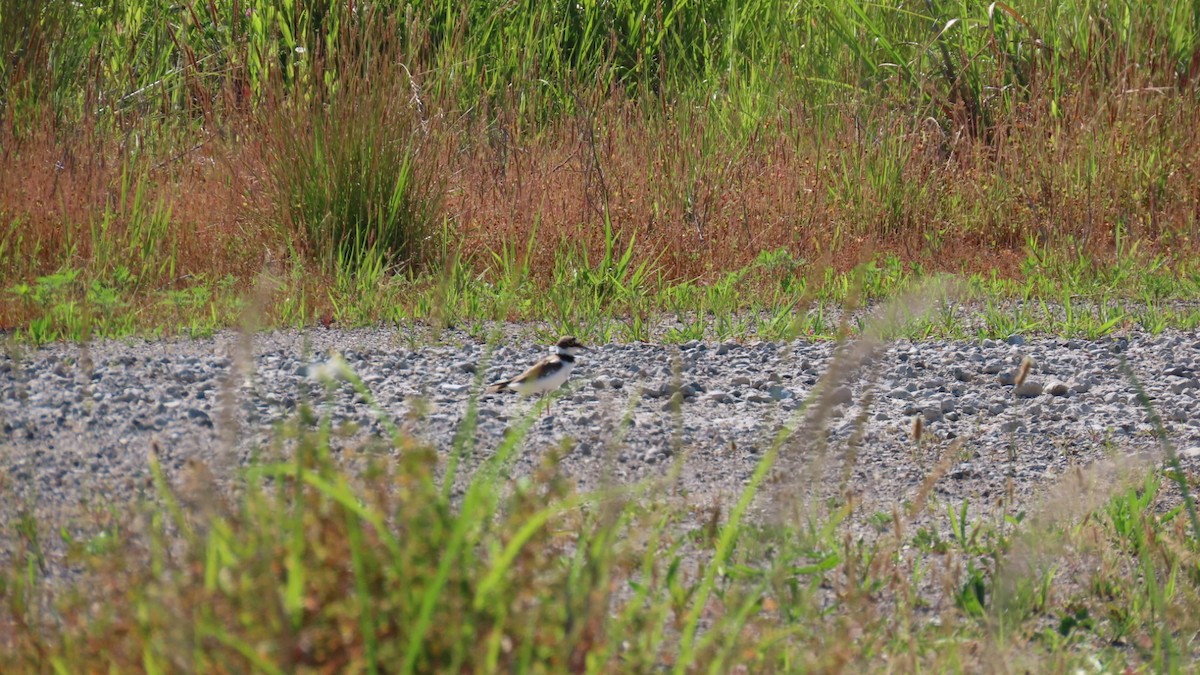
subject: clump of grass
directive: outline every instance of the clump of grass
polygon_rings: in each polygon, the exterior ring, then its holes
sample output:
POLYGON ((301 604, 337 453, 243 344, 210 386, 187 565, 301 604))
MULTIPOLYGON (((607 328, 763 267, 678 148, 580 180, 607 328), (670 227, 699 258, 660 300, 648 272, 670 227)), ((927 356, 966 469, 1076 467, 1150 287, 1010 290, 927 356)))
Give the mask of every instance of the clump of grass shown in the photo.
POLYGON ((267 166, 274 199, 267 216, 276 215, 295 237, 295 247, 328 271, 344 268, 355 271, 382 261, 383 265, 419 269, 437 247, 433 239, 442 220, 443 179, 440 163, 422 115, 419 85, 407 70, 369 53, 378 47, 371 38, 386 29, 363 29, 366 54, 350 56, 356 67, 370 72, 361 79, 351 79, 335 87, 313 87, 308 99, 291 97, 263 116, 267 166))

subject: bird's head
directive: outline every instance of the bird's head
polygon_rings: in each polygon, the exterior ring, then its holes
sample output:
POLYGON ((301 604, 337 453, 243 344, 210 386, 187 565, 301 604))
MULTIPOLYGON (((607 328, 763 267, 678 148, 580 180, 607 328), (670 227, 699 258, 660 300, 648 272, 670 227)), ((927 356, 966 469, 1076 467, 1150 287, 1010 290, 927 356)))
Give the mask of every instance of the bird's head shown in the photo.
POLYGON ((589 349, 581 343, 573 336, 563 336, 556 342, 555 347, 556 351, 560 354, 564 354, 577 355, 580 351, 589 349))

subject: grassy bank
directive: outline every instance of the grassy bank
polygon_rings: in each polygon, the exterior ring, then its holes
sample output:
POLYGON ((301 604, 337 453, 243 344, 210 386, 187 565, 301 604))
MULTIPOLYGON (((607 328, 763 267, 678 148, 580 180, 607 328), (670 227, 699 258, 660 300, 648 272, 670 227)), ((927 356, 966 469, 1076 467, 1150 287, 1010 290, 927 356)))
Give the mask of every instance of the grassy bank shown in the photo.
POLYGON ((813 301, 838 302, 880 269, 896 280, 945 272, 971 279, 982 297, 1146 306, 1169 315, 1164 300, 1196 297, 1197 131, 1197 9, 1177 3, 1034 2, 1025 7, 932 1, 901 7, 848 2, 552 3, 521 5, 462 2, 352 4, 233 1, 103 3, 43 0, 6 6, 0 19, 0 326, 36 340, 145 332, 205 332, 235 323, 254 294, 269 325, 353 324, 442 313, 460 320, 490 318, 489 297, 507 293, 509 317, 593 323, 614 315, 635 326, 648 316, 717 311, 705 299, 736 286, 740 313, 775 312, 813 301), (599 299, 563 297, 598 288, 599 299))

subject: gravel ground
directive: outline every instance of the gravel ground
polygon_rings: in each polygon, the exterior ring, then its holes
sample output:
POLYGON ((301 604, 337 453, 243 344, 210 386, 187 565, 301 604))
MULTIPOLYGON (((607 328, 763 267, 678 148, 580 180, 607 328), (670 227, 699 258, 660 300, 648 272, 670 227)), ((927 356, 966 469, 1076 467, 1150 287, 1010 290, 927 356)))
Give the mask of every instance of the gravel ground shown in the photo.
MULTIPOLYGON (((650 344, 601 344, 581 357, 565 395, 533 426, 517 468, 529 467, 543 451, 570 436, 576 445, 561 461, 582 486, 596 485, 606 475, 625 482, 666 475, 674 457, 683 459, 682 488, 694 495, 725 495, 741 489, 781 424, 805 424, 781 465, 786 474, 812 470, 818 490, 832 490, 840 475, 867 504, 859 513, 888 510, 913 496, 941 454, 947 463, 934 489, 938 499, 994 502, 1010 489, 1018 500, 1033 498, 1073 468, 1111 455, 1159 458, 1153 425, 1119 366, 1125 358, 1143 383, 1175 444, 1189 462, 1200 450, 1200 337, 1192 332, 1088 341, 1013 337, 1006 341, 891 343, 837 374, 818 403, 798 411, 827 369, 836 350, 832 343, 690 343, 677 348, 650 344), (1012 382, 1024 356, 1034 359, 1029 376, 1019 387, 1012 382), (921 447, 911 438, 915 417, 923 422, 921 447), (859 440, 851 462, 843 462, 851 436, 859 440)), ((292 415, 299 400, 321 393, 313 376, 334 349, 342 352, 387 411, 418 434, 447 452, 480 368, 485 382, 514 375, 548 350, 531 339, 531 327, 511 326, 487 365, 484 345, 461 332, 445 332, 435 344, 385 329, 261 334, 246 343, 233 333, 206 340, 120 341, 16 350, 0 356, 0 468, 10 491, 40 512, 69 512, 80 502, 130 497, 145 485, 148 449, 156 443, 167 472, 177 472, 191 457, 219 467, 225 457, 247 458, 271 438, 272 425, 292 415), (404 421, 416 407, 427 411, 421 422, 404 421)), ((530 408, 531 401, 509 393, 483 397, 476 439, 480 453, 487 453, 530 408)), ((346 447, 380 426, 347 385, 323 409, 362 431, 338 442, 346 447)))

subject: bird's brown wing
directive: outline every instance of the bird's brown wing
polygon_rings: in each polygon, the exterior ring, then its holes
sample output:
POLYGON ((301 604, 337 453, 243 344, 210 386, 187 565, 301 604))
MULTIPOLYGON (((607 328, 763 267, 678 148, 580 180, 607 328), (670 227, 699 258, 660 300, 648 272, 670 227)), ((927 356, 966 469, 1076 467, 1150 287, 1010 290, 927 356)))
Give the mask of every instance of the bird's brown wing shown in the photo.
POLYGON ((486 393, 495 393, 505 390, 512 384, 517 384, 542 377, 550 374, 563 366, 562 361, 553 355, 542 359, 520 374, 512 378, 494 383, 485 390, 486 393))
POLYGON ((508 381, 508 383, 521 383, 549 376, 556 372, 564 366, 563 362, 555 356, 551 356, 542 359, 516 377, 508 381))

